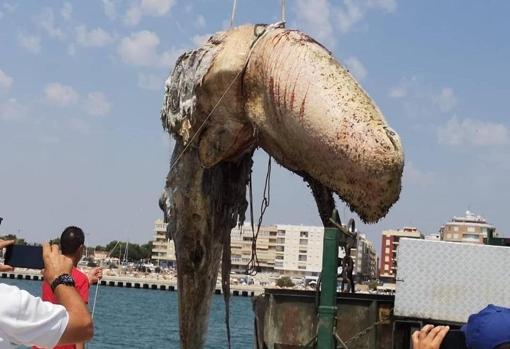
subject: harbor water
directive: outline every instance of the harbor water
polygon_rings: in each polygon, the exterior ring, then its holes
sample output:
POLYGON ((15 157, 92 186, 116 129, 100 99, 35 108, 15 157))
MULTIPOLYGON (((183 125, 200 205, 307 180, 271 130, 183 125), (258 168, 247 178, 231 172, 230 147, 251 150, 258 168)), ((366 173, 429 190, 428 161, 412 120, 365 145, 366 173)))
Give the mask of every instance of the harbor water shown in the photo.
MULTIPOLYGON (((94 315, 95 335, 92 341, 87 344, 87 349, 121 349, 162 348, 179 348, 178 303, 178 292, 124 288, 108 287, 100 286, 94 315)), ((251 348, 253 344, 253 314, 251 304, 252 298, 246 297, 231 297, 230 303, 230 317, 232 340, 232 348, 251 348)), ((227 348, 223 295, 214 295, 212 303, 206 346, 207 349, 227 348)), ((18 286, 36 296, 40 295, 41 281, 0 279, 1 282, 18 286)), ((90 309, 91 309, 96 286, 90 288, 90 309)))

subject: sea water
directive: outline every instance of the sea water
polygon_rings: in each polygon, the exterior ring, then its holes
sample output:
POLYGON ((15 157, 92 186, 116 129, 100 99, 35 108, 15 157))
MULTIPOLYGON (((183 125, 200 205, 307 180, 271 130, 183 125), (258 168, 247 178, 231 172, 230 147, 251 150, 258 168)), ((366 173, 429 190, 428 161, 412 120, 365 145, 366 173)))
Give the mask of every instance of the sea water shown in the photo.
MULTIPOLYGON (((179 348, 178 303, 177 292, 100 286, 94 316, 95 334, 93 340, 87 344, 87 349, 104 349, 179 348)), ((251 305, 251 298, 245 297, 231 297, 230 310, 230 316, 232 343, 232 348, 253 348, 253 329, 254 317, 251 305)), ((206 345, 206 349, 227 348, 223 295, 214 295, 210 315, 206 345)), ((41 281, 0 279, 1 282, 18 286, 36 296, 40 295, 41 281)), ((92 286, 90 290, 90 302, 89 307, 91 310, 96 286, 92 286)))

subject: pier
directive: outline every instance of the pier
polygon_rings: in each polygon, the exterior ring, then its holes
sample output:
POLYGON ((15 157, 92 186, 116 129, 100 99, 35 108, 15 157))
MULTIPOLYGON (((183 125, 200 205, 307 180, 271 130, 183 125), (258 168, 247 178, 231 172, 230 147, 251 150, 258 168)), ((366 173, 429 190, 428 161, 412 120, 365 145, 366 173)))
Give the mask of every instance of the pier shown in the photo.
MULTIPOLYGON (((139 278, 127 276, 117 276, 105 275, 99 282, 100 286, 119 287, 167 291, 177 291, 178 289, 176 280, 169 280, 161 278, 139 278)), ((0 278, 8 279, 29 280, 40 281, 44 279, 39 270, 16 270, 11 272, 4 272, 0 274, 0 278)), ((253 297, 261 294, 265 291, 263 287, 255 285, 231 285, 230 288, 231 295, 236 296, 253 297)), ((214 293, 219 295, 222 294, 221 285, 217 284, 214 293)))

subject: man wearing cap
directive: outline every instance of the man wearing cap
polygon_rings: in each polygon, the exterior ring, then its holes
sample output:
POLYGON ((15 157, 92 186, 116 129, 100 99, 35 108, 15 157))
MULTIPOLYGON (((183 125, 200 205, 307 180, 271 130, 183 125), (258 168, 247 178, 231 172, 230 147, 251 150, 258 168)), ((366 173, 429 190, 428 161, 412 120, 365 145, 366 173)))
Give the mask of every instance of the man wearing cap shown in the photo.
MULTIPOLYGON (((464 348, 471 349, 510 349, 510 309, 490 304, 478 313, 470 315, 467 323, 461 329, 465 337, 465 344, 464 348)), ((426 325, 419 331, 414 332, 412 336, 413 349, 439 349, 444 338, 449 330, 449 326, 438 326, 426 325)))
POLYGON ((510 349, 510 309, 490 304, 478 313, 470 316, 467 324, 461 328, 465 335, 467 348, 472 349, 510 349))

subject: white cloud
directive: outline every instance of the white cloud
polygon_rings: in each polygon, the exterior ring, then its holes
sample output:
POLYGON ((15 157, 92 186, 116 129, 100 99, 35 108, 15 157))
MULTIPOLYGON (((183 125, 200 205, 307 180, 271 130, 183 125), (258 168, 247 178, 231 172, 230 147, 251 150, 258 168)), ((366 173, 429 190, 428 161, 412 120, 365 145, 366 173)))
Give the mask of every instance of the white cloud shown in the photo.
POLYGON ((340 27, 340 31, 343 33, 349 32, 353 26, 359 22, 364 16, 364 10, 361 5, 353 0, 344 0, 344 4, 342 8, 339 9, 338 14, 338 23, 340 27))
POLYGON ((409 78, 405 77, 401 78, 398 84, 389 90, 388 96, 392 98, 403 98, 407 96, 412 96, 411 95, 416 97, 416 90, 419 86, 418 85, 417 76, 412 76, 409 78))
POLYGON ((401 98, 406 97, 408 92, 407 87, 402 85, 397 85, 399 86, 393 87, 394 88, 390 89, 389 96, 393 98, 401 98))
POLYGON ((198 28, 204 28, 206 25, 206 21, 204 16, 200 14, 198 15, 197 15, 195 23, 198 28))
POLYGON ((60 28, 56 26, 55 21, 55 17, 52 9, 47 8, 38 16, 37 20, 38 24, 45 30, 50 37, 56 39, 60 40, 64 40, 66 36, 60 28))
POLYGON ((11 4, 7 2, 6 1, 3 5, 4 9, 9 13, 13 13, 16 9, 17 5, 15 4, 11 4))
POLYGON ((344 0, 342 5, 337 12, 338 24, 342 33, 347 33, 358 23, 363 19, 369 10, 381 10, 387 13, 393 13, 397 8, 396 0, 367 0, 363 1, 351 0, 344 0))
POLYGON ((118 51, 123 61, 129 64, 143 66, 149 66, 153 65, 159 61, 159 56, 157 51, 160 41, 158 37, 155 33, 148 31, 141 31, 130 35, 132 36, 123 38, 118 48, 118 51))
POLYGON ((182 51, 173 49, 165 52, 158 52, 158 48, 160 41, 158 36, 152 32, 144 30, 136 33, 131 34, 131 36, 123 38, 118 47, 118 53, 123 61, 128 64, 138 66, 152 66, 169 67, 174 63, 182 51))
POLYGON ((346 65, 350 71, 357 79, 362 80, 367 76, 367 70, 359 59, 355 57, 351 57, 347 59, 346 58, 345 63, 346 65))
POLYGON ((396 0, 368 0, 367 3, 367 7, 376 9, 380 9, 388 13, 393 13, 396 9, 397 5, 396 0))
POLYGON ((44 91, 45 101, 51 105, 62 107, 73 106, 77 106, 85 110, 89 115, 100 116, 108 115, 111 110, 111 105, 104 94, 104 93, 97 91, 91 92, 82 97, 75 89, 70 86, 67 86, 57 82, 53 82, 45 86, 44 91))
POLYGON ((111 20, 115 19, 117 14, 116 11, 116 1, 114 0, 102 0, 104 9, 105 16, 111 20))
POLYGON ((0 90, 2 89, 7 90, 10 88, 13 82, 13 78, 9 76, 4 72, 0 69, 0 90))
POLYGON ((206 43, 211 36, 210 32, 206 34, 193 36, 192 41, 193 42, 195 46, 201 46, 206 43))
POLYGON ((72 117, 67 120, 68 127, 72 130, 85 134, 89 133, 91 128, 89 124, 84 120, 79 118, 73 117, 72 117))
POLYGON ((160 66, 166 68, 173 67, 178 58, 183 54, 185 50, 183 49, 177 49, 173 48, 170 50, 168 50, 162 53, 160 57, 159 62, 160 66))
POLYGON ((66 20, 70 20, 72 13, 72 6, 70 3, 66 2, 65 2, 60 12, 61 16, 66 20))
POLYGON ((29 52, 36 54, 40 53, 41 49, 41 42, 40 38, 34 35, 23 34, 19 34, 18 37, 18 44, 22 47, 26 48, 29 52))
POLYGON ((150 74, 138 74, 138 86, 144 89, 159 91, 163 91, 164 90, 164 86, 165 78, 161 76, 150 74))
POLYGON ((63 85, 59 83, 51 83, 45 86, 44 91, 45 98, 47 102, 53 105, 62 106, 66 106, 74 104, 78 101, 79 97, 78 93, 70 86, 63 85))
POLYGON ((76 47, 73 43, 68 46, 67 51, 68 55, 73 56, 76 54, 76 47))
POLYGON ((169 12, 171 8, 175 3, 175 0, 138 0, 140 1, 133 2, 129 9, 128 9, 124 18, 125 24, 132 25, 137 25, 141 19, 144 15, 158 17, 163 16, 169 12))
POLYGON ((333 29, 330 18, 331 7, 328 0, 297 0, 296 6, 297 17, 298 21, 302 26, 304 30, 310 33, 313 37, 322 42, 327 46, 334 47, 335 39, 333 33, 333 29))
POLYGON ((113 41, 113 37, 106 31, 101 28, 92 29, 88 32, 85 26, 77 26, 76 29, 76 40, 78 44, 84 47, 101 47, 109 44, 113 41))
POLYGON ((454 116, 445 124, 438 128, 437 133, 439 143, 451 146, 486 146, 503 145, 508 144, 510 140, 509 135, 509 130, 504 124, 467 118, 463 119, 454 116))
POLYGON ((411 184, 422 186, 429 186, 435 182, 436 178, 436 174, 432 172, 424 171, 416 167, 413 162, 409 161, 405 163, 404 171, 404 175, 403 173, 404 180, 411 184))
POLYGON ((455 93, 453 89, 448 87, 444 87, 439 95, 435 97, 435 101, 436 103, 439 107, 442 112, 448 112, 453 110, 457 104, 457 99, 455 93))
POLYGON ((108 101, 105 95, 101 92, 92 92, 88 94, 85 102, 85 106, 86 110, 90 115, 99 116, 104 116, 109 114, 111 110, 111 105, 108 101))
POLYGON ((18 102, 14 97, 5 101, 0 101, 0 120, 7 121, 14 121, 23 119, 27 113, 27 108, 23 105, 18 102))

